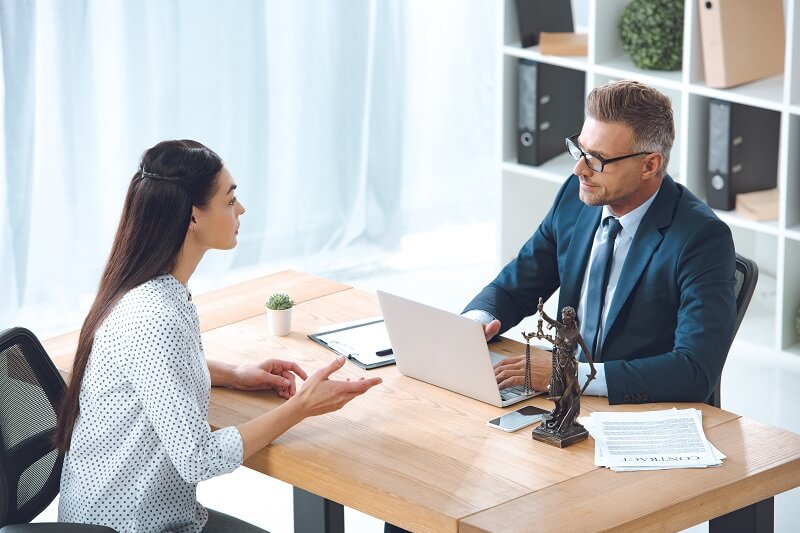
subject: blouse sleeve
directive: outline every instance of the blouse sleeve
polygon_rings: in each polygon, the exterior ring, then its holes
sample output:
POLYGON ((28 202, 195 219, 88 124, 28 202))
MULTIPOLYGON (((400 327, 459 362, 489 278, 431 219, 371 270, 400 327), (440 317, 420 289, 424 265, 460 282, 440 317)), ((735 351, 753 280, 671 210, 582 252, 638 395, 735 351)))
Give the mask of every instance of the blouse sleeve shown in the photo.
MULTIPOLYGON (((243 443, 238 428, 228 427, 212 432, 207 421, 207 396, 198 392, 198 381, 204 379, 198 368, 197 354, 191 350, 196 341, 173 309, 161 309, 158 314, 147 317, 137 322, 128 332, 129 376, 136 395, 173 465, 185 481, 194 483, 230 472, 240 466, 243 459, 243 443)), ((206 364, 201 356, 199 363, 206 364)))

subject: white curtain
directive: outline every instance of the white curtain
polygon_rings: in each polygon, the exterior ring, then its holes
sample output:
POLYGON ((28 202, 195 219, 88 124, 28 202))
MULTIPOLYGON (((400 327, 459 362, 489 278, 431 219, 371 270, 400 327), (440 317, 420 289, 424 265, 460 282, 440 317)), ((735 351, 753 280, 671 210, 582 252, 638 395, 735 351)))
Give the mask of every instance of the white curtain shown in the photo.
POLYGON ((239 185, 237 195, 246 207, 236 251, 209 253, 196 274, 214 279, 283 258, 297 269, 324 273, 319 253, 358 260, 353 251, 365 245, 390 249, 406 232, 491 217, 495 199, 494 121, 496 45, 494 0, 272 0, 0 0, 0 123, 0 328, 46 321, 76 328, 73 317, 84 314, 92 299, 112 242, 127 185, 143 150, 166 138, 191 138, 202 142, 220 154, 239 185))

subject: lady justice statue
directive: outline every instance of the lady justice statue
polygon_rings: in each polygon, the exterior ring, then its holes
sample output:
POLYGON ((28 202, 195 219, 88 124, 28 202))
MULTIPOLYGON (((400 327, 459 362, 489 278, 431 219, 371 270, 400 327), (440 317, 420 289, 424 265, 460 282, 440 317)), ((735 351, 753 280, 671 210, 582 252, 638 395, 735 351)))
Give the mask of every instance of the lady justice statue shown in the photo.
POLYGON ((551 318, 543 311, 543 301, 540 297, 538 305, 539 318, 537 331, 533 333, 522 333, 527 342, 526 351, 525 386, 530 389, 530 338, 535 338, 553 343, 552 358, 552 371, 549 387, 549 399, 555 402, 555 408, 543 418, 543 422, 531 433, 534 439, 559 447, 564 447, 588 438, 588 431, 576 421, 580 411, 580 398, 588 385, 596 377, 596 372, 591 355, 579 332, 575 315, 575 310, 571 307, 563 307, 562 312, 562 323, 551 318), (590 366, 590 373, 584 387, 580 388, 578 378, 578 362, 575 356, 576 349, 579 344, 590 366), (543 333, 543 321, 548 322, 548 329, 555 329, 555 336, 543 333))

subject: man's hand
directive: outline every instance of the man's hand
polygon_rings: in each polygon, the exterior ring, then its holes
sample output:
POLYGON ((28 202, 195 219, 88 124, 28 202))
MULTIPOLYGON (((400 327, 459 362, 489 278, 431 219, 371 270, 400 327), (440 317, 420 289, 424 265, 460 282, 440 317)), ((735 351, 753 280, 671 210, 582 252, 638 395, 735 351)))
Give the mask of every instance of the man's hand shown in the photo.
MULTIPOLYGON (((513 386, 524 386, 525 360, 525 356, 521 355, 508 358, 501 361, 494 367, 496 377, 499 388, 502 389, 513 386)), ((545 391, 548 387, 552 370, 552 360, 550 354, 538 352, 531 350, 531 386, 536 391, 545 391)))
POLYGON ((308 378, 306 373, 297 363, 275 359, 268 359, 257 365, 241 365, 234 368, 232 381, 230 386, 236 389, 250 391, 274 389, 281 398, 290 399, 296 392, 296 383, 295 376, 298 376, 304 380, 308 378))
POLYGON ((494 337, 498 333, 501 328, 501 324, 499 320, 496 319, 491 321, 491 322, 487 324, 483 324, 484 333, 485 335, 486 341, 488 341, 494 337))

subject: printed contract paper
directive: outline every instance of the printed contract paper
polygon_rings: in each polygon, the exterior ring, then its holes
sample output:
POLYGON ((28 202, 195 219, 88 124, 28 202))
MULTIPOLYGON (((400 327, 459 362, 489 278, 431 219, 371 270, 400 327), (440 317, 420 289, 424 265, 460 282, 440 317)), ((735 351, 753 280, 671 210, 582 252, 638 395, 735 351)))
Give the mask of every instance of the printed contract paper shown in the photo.
POLYGON ((626 413, 599 412, 579 419, 595 440, 595 464, 619 471, 685 468, 701 468, 720 465, 724 456, 710 444, 703 432, 701 411, 695 409, 626 413))

